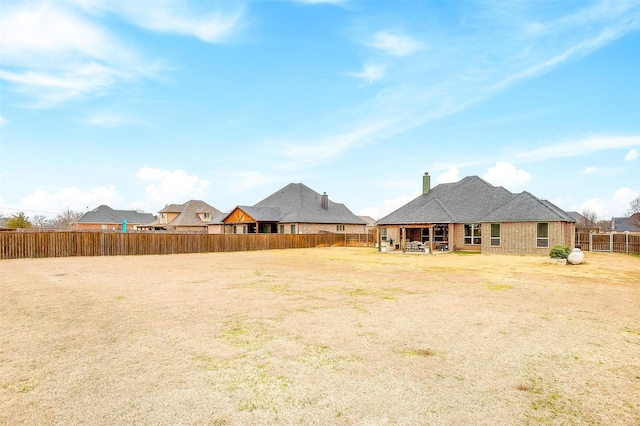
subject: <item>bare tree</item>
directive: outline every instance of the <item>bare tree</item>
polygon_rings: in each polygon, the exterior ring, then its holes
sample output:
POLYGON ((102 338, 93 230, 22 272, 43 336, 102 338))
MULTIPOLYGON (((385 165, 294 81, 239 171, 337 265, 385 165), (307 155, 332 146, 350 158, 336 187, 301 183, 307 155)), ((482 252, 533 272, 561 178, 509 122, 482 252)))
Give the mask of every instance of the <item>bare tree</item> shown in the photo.
POLYGON ((629 218, 628 221, 631 225, 640 228, 640 195, 630 202, 630 206, 626 213, 629 218))
POLYGON ((583 218, 580 223, 580 226, 584 228, 590 229, 597 228, 599 220, 597 213, 594 212, 588 209, 584 209, 580 214, 584 217, 583 218))
POLYGON ((51 222, 52 226, 57 229, 73 229, 78 220, 83 216, 82 212, 75 211, 68 208, 56 216, 51 222))
POLYGON ((43 215, 35 215, 33 218, 32 223, 34 227, 40 229, 44 228, 47 223, 47 218, 43 215))

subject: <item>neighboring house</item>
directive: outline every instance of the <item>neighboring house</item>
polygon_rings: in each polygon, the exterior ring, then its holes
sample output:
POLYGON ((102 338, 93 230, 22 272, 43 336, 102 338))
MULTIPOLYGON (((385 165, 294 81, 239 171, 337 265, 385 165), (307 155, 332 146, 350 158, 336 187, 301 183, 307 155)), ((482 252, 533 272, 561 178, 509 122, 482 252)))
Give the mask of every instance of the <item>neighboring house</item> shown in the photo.
POLYGON ((612 217, 612 232, 617 233, 622 233, 626 232, 633 233, 640 233, 640 227, 635 224, 640 222, 640 213, 636 213, 636 214, 630 217, 612 217), (632 220, 635 218, 637 220, 632 220))
POLYGON ((80 217, 76 223, 75 228, 81 230, 122 230, 123 220, 126 220, 128 230, 135 230, 141 227, 147 226, 154 221, 154 216, 150 213, 139 212, 132 210, 116 210, 106 205, 100 205, 100 206, 86 213, 80 217))
POLYGON ((358 216, 358 217, 366 222, 366 232, 368 233, 370 232, 374 232, 376 228, 376 220, 373 218, 369 216, 358 216))
POLYGON ((590 228, 587 223, 589 221, 583 215, 578 212, 574 211, 569 211, 568 214, 576 220, 576 234, 580 234, 601 233, 603 229, 595 224, 590 228))
POLYGON ((292 234, 340 233, 364 233, 366 229, 366 222, 355 215, 343 204, 332 202, 326 193, 320 194, 300 183, 291 183, 253 206, 238 206, 217 221, 210 224, 210 233, 222 232, 227 233, 269 233, 292 234))
POLYGON ((477 176, 466 177, 458 182, 441 184, 430 189, 430 177, 427 173, 423 178, 423 194, 377 222, 381 247, 391 239, 398 248, 414 247, 415 242, 425 245, 433 250, 460 250, 507 254, 548 254, 551 247, 558 245, 575 246, 575 219, 564 211, 546 200, 539 199, 527 192, 512 193, 502 187, 493 186, 477 176))
POLYGON ((208 228, 208 223, 223 213, 201 200, 190 200, 183 204, 171 204, 166 206, 158 212, 158 219, 151 224, 151 227, 156 230, 163 230, 181 232, 201 232, 206 233, 208 228))

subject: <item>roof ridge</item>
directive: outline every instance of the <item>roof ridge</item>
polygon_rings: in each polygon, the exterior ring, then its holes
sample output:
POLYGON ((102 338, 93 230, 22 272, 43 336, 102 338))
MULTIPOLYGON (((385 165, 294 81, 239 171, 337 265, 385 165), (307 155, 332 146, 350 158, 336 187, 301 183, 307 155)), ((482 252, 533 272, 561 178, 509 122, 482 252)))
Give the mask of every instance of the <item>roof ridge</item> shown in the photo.
POLYGON ((435 198, 436 203, 441 207, 447 216, 449 216, 449 217, 451 221, 455 221, 455 217, 454 216, 444 204, 437 198, 435 198))

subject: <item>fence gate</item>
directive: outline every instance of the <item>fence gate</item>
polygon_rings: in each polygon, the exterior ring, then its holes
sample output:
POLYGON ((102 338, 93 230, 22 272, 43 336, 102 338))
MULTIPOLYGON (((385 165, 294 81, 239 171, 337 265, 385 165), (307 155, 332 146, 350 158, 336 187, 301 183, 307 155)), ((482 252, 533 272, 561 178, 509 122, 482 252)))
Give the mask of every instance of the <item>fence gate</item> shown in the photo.
POLYGON ((613 234, 590 234, 589 241, 590 251, 597 252, 613 252, 613 234))

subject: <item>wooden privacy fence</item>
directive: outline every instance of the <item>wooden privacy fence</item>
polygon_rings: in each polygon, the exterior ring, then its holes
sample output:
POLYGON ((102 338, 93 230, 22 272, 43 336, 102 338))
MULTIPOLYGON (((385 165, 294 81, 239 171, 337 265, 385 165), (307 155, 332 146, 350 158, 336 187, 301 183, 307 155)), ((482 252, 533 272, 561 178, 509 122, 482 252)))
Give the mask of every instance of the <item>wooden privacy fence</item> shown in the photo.
POLYGON ((576 244, 580 245, 583 251, 612 252, 636 254, 640 254, 640 235, 635 234, 615 233, 598 234, 578 233, 576 236, 576 244))
POLYGON ((41 231, 37 232, 0 232, 0 259, 84 256, 104 256, 193 253, 226 252, 277 249, 348 246, 373 247, 375 238, 370 234, 180 234, 158 233, 123 233, 66 231, 41 231))

